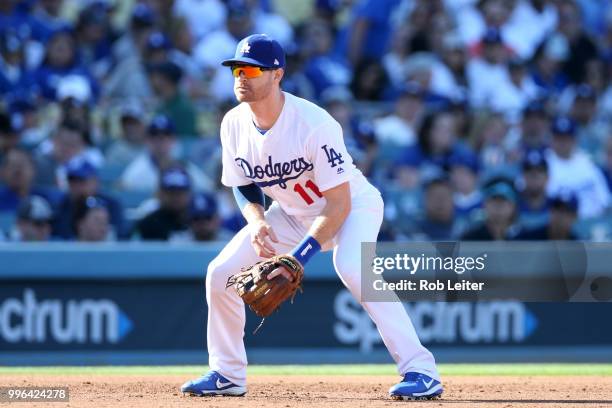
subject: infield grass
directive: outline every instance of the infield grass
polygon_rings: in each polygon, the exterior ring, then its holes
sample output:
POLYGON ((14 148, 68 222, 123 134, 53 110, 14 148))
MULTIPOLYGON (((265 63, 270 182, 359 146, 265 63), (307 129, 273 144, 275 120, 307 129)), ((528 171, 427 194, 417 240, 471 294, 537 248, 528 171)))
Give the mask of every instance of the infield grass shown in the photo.
MULTIPOLYGON (((612 376, 612 364, 440 364, 439 369, 442 376, 470 376, 474 375, 493 376, 612 376)), ((60 367, 0 367, 0 375, 36 374, 47 375, 51 374, 60 375, 81 375, 85 374, 102 375, 172 375, 197 376, 208 370, 206 366, 65 366, 60 367)), ((396 375, 395 366, 388 364, 371 365, 254 365, 248 367, 249 375, 391 375, 396 375)))

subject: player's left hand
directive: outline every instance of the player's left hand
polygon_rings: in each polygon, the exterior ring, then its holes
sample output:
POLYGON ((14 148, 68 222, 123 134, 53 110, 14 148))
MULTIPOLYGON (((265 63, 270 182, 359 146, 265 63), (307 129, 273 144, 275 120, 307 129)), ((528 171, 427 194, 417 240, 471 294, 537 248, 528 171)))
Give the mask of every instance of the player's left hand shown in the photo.
POLYGON ((268 281, 269 280, 273 279, 277 276, 281 275, 285 277, 288 281, 293 282, 294 278, 293 274, 287 269, 282 266, 277 268, 267 276, 268 281))

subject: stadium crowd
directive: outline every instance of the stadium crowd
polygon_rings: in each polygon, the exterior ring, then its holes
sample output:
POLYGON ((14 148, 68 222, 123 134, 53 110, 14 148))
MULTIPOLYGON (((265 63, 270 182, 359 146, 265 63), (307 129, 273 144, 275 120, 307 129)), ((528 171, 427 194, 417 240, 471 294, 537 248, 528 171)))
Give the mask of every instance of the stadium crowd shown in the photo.
POLYGON ((220 147, 218 132, 221 117, 235 104, 232 73, 219 62, 232 56, 239 39, 255 32, 267 33, 280 41, 288 53, 283 89, 325 107, 342 126, 348 149, 360 169, 382 191, 386 205, 381 240, 612 239, 612 220, 609 216, 612 170, 612 1, 603 0, 1 0, 0 13, 0 241, 76 240, 81 241, 145 240, 192 241, 226 240, 245 224, 229 191, 220 185, 220 147))

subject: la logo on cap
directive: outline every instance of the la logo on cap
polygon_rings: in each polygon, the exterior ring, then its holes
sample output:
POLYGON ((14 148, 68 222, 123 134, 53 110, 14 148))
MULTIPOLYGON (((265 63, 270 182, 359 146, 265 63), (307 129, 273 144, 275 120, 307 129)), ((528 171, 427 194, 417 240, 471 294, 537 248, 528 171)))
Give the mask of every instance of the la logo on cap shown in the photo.
POLYGON ((240 52, 243 54, 249 53, 250 49, 250 44, 249 46, 248 42, 245 42, 242 47, 240 52))
POLYGON ((274 61, 274 65, 279 65, 279 63, 278 59, 275 59, 274 61))

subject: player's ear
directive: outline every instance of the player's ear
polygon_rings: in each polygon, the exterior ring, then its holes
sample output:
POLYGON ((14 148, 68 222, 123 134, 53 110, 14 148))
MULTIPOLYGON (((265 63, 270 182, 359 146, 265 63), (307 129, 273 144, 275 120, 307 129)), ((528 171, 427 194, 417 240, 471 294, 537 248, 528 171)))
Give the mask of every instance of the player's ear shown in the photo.
POLYGON ((284 70, 283 68, 279 68, 279 69, 274 70, 274 79, 279 81, 279 83, 282 79, 284 75, 284 70))

